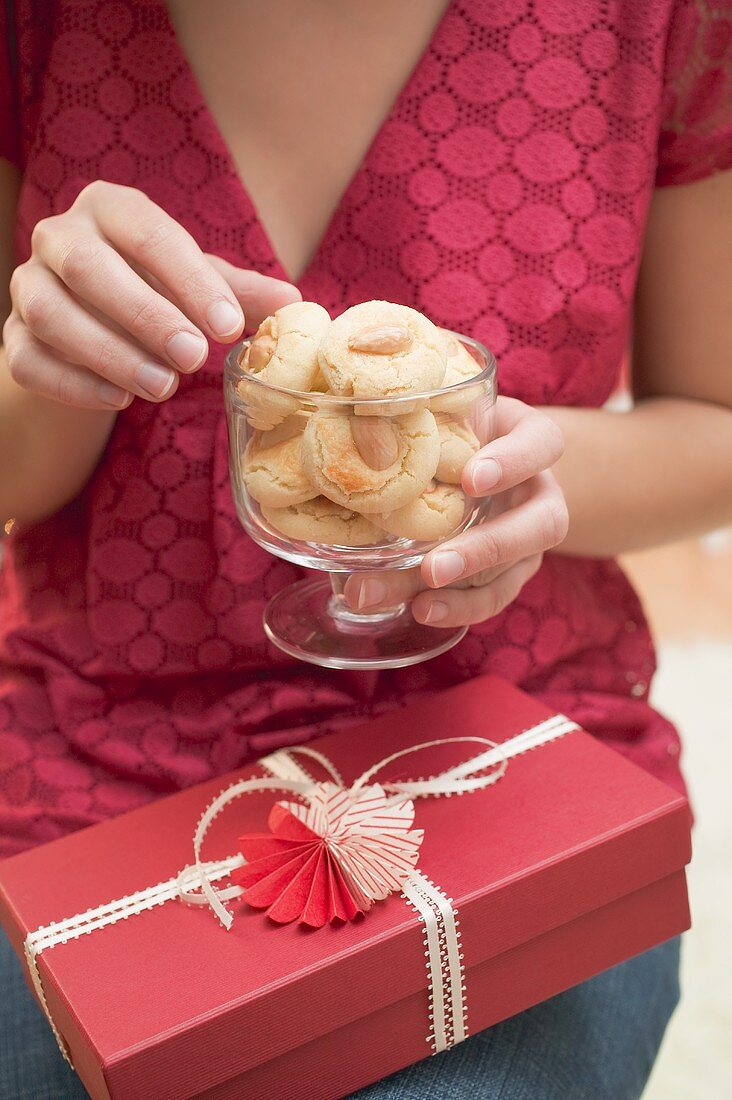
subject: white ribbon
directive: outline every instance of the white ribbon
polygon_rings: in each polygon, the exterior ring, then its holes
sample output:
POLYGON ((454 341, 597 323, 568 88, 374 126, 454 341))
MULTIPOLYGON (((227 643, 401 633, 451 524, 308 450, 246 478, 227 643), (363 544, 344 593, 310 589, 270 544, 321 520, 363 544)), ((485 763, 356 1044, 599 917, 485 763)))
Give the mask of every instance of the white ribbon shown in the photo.
MULTIPOLYGON (((460 737, 432 740, 391 754, 363 773, 348 788, 334 765, 322 753, 302 745, 279 751, 258 761, 271 775, 238 781, 221 792, 204 811, 194 833, 194 863, 168 880, 59 922, 40 927, 26 937, 24 948, 31 979, 64 1058, 71 1064, 68 1048, 56 1027, 44 993, 37 958, 44 951, 178 898, 190 905, 209 905, 227 930, 234 920, 224 903, 241 895, 243 888, 235 884, 218 888, 213 885, 245 862, 239 853, 217 861, 202 861, 201 852, 206 833, 215 819, 230 802, 254 791, 290 792, 305 800, 317 782, 294 756, 309 758, 320 765, 334 783, 355 795, 391 762, 433 747, 457 744, 480 744, 484 751, 444 772, 426 779, 380 782, 395 802, 422 797, 459 795, 488 787, 502 778, 510 759, 580 728, 563 715, 556 715, 499 745, 482 737, 460 737), (482 775, 489 767, 495 769, 487 775, 482 775)), ((402 895, 420 917, 424 936, 430 1006, 430 1027, 427 1039, 435 1053, 457 1044, 467 1036, 465 981, 457 913, 451 900, 417 869, 401 885, 402 895)))

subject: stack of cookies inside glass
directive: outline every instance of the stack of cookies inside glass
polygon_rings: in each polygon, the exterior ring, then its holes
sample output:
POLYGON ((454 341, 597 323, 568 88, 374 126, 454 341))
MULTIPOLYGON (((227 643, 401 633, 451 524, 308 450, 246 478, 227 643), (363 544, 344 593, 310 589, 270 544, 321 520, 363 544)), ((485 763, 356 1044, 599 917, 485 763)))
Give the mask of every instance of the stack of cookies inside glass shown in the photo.
POLYGON ((353 306, 333 321, 322 305, 300 301, 283 307, 264 321, 239 360, 244 374, 238 386, 251 432, 241 459, 243 484, 269 527, 290 539, 346 547, 375 546, 399 539, 438 542, 460 527, 470 506, 460 484, 464 465, 481 445, 470 420, 476 389, 462 384, 480 375, 481 367, 464 344, 410 307, 382 301, 372 301, 353 306), (454 392, 433 392, 456 386, 454 392))

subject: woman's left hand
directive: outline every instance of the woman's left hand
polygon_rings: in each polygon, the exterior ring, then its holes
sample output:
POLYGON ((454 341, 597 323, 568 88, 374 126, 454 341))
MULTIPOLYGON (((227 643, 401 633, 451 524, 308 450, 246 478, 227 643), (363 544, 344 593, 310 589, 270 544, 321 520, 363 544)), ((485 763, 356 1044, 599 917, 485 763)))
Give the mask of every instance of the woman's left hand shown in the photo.
POLYGON ((562 543, 568 531, 568 513, 562 492, 550 468, 564 452, 562 431, 548 416, 515 399, 499 396, 496 409, 496 438, 473 457, 463 472, 462 487, 471 497, 492 497, 488 519, 440 545, 426 556, 419 570, 352 574, 345 587, 345 597, 354 609, 373 611, 411 599, 415 620, 442 628, 476 623, 496 615, 515 599, 523 586, 539 570, 544 552, 562 543))

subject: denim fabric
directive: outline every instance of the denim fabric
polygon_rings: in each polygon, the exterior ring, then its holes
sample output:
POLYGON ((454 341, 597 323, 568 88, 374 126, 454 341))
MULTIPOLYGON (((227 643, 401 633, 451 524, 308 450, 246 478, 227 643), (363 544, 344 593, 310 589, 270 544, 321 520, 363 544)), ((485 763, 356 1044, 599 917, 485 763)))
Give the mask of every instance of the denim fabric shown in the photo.
POLYGON ((351 1100, 636 1100, 642 1095, 668 1023, 679 998, 679 942, 677 938, 472 1037, 450 1051, 439 1054, 354 1094, 351 1100))
MULTIPOLYGON (((468 1039, 454 1050, 432 1057, 354 1094, 353 1100, 558 1100, 637 1100, 641 1095, 679 995, 678 978, 679 942, 675 939, 554 998, 468 1039)), ((0 935, 0 1100, 77 1100, 88 1095, 75 1075, 61 1059, 51 1032, 23 979, 20 964, 4 936, 0 935)))

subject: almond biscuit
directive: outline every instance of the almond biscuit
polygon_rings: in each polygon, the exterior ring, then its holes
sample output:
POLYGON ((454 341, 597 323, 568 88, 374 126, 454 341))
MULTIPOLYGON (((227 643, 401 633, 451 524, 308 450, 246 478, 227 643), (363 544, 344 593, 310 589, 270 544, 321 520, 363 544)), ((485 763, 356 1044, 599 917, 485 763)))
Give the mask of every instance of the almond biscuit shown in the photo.
POLYGON ((351 307, 332 322, 320 345, 319 360, 322 371, 333 393, 361 398, 398 397, 439 387, 445 375, 446 363, 446 347, 440 331, 433 323, 415 310, 405 306, 381 301, 370 301, 351 307))
POLYGON ((318 491, 307 478, 303 470, 301 449, 303 421, 300 421, 290 438, 280 438, 271 443, 268 435, 278 435, 290 420, 300 420, 292 416, 272 432, 266 433, 256 432, 247 445, 242 461, 242 475, 247 492, 260 504, 275 508, 301 503, 317 496, 318 491))
POLYGON ((315 413, 310 419, 304 433, 302 450, 305 473, 321 493, 340 506, 367 514, 393 510, 402 506, 423 492, 434 476, 440 456, 440 440, 435 419, 429 411, 423 410, 403 417, 387 418, 359 418, 323 411, 315 413))
MULTIPOLYGON (((455 386, 479 375, 482 369, 479 363, 473 357, 464 344, 451 333, 445 330, 440 330, 443 337, 446 354, 446 370, 438 388, 455 386)), ((452 413, 457 416, 467 415, 480 394, 477 386, 462 389, 453 394, 446 394, 430 399, 429 406, 432 412, 452 413)))
MULTIPOLYGON (((263 321, 248 347, 244 350, 240 362, 243 369, 253 376, 271 385, 309 393, 318 376, 318 347, 331 322, 329 314, 322 306, 311 302, 295 302, 282 307, 263 321)), ((297 400, 286 395, 270 391, 243 378, 238 384, 239 394, 247 404, 247 418, 253 427, 267 431, 297 409, 297 400)))
POLYGON ((283 508, 262 507, 262 514, 269 524, 286 537, 303 541, 338 547, 360 547, 380 544, 389 540, 383 531, 357 512, 343 508, 324 497, 317 497, 304 503, 283 508))
POLYGON ((375 523, 391 534, 421 542, 435 542, 446 538, 460 526, 465 516, 467 499, 463 491, 456 486, 432 482, 428 489, 417 498, 402 508, 372 517, 375 523))
POLYGON ((435 475, 438 481, 460 486, 463 468, 469 460, 480 448, 479 440, 468 423, 464 420, 451 418, 443 414, 437 414, 436 418, 440 440, 440 458, 435 475))

